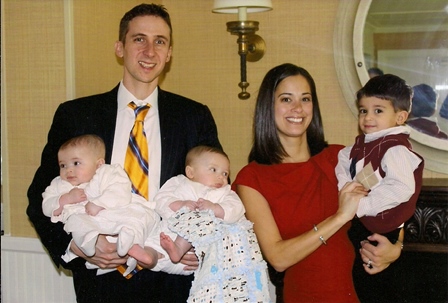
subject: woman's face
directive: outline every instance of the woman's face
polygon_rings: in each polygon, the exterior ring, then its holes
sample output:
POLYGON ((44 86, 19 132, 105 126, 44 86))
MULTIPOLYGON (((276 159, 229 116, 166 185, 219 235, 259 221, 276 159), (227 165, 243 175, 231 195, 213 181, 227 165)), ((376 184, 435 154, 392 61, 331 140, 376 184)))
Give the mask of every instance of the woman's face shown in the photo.
POLYGON ((306 78, 300 75, 287 77, 280 82, 275 91, 275 122, 280 138, 295 137, 300 137, 305 134, 307 129, 311 122, 313 115, 313 109, 312 96, 310 86, 306 78))

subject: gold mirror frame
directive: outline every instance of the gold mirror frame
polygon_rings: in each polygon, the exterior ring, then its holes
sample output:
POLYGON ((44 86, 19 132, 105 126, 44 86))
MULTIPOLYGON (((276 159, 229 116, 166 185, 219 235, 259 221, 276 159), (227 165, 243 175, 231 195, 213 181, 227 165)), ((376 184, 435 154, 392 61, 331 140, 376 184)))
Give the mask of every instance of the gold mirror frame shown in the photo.
MULTIPOLYGON (((357 109, 355 103, 355 94, 368 80, 368 76, 364 61, 363 51, 363 36, 364 26, 368 11, 372 0, 350 0, 348 1, 340 1, 337 14, 333 39, 334 55, 335 64, 339 83, 347 104, 355 116, 357 116, 357 109)), ((445 146, 441 146, 435 142, 428 142, 432 139, 411 129, 411 138, 413 149, 425 158, 425 169, 445 174, 448 174, 448 150, 445 146), (429 143, 424 144, 420 142, 429 143)))

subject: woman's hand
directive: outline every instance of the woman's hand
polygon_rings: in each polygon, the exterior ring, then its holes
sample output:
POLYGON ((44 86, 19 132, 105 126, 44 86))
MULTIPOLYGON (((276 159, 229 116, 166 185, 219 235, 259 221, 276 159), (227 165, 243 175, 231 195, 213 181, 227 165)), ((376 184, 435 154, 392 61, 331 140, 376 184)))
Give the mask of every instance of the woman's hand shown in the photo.
POLYGON ((398 259, 401 253, 401 243, 392 244, 387 238, 378 234, 374 234, 368 237, 368 241, 362 241, 361 244, 362 248, 360 250, 361 256, 364 263, 364 268, 367 273, 371 274, 375 274, 380 272, 387 268, 389 265, 398 259), (377 246, 370 244, 369 241, 374 241, 378 242, 377 246), (369 260, 371 267, 368 266, 369 260))
POLYGON ((349 182, 351 183, 346 183, 339 193, 339 208, 337 214, 343 217, 345 222, 350 221, 355 215, 358 208, 359 203, 360 199, 368 194, 368 192, 360 183, 354 182, 349 182))
POLYGON ((98 266, 99 268, 104 269, 110 269, 115 268, 125 263, 127 258, 123 258, 118 256, 116 248, 116 243, 112 243, 107 240, 105 235, 99 235, 96 245, 96 250, 95 254, 91 257, 87 257, 72 240, 70 248, 72 252, 88 261, 88 262, 98 266))

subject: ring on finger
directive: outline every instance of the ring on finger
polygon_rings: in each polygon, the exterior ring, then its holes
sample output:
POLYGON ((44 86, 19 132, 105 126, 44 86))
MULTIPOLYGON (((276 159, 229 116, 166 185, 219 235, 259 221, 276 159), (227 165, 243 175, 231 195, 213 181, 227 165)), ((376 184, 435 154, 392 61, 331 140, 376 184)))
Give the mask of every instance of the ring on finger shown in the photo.
POLYGON ((373 268, 372 263, 373 262, 369 259, 367 263, 367 267, 371 269, 373 268))

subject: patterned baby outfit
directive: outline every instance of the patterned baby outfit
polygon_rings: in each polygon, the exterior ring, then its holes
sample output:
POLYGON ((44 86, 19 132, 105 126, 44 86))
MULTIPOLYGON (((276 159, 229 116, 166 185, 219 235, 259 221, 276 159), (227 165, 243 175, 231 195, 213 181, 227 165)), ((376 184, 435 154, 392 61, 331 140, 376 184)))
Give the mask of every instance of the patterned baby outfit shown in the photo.
POLYGON ((212 211, 190 211, 184 207, 167 221, 171 230, 191 242, 199 259, 199 268, 195 273, 195 277, 190 292, 190 296, 187 302, 270 302, 266 265, 262 257, 260 249, 250 221, 245 218, 236 223, 225 223, 214 216, 212 211))

